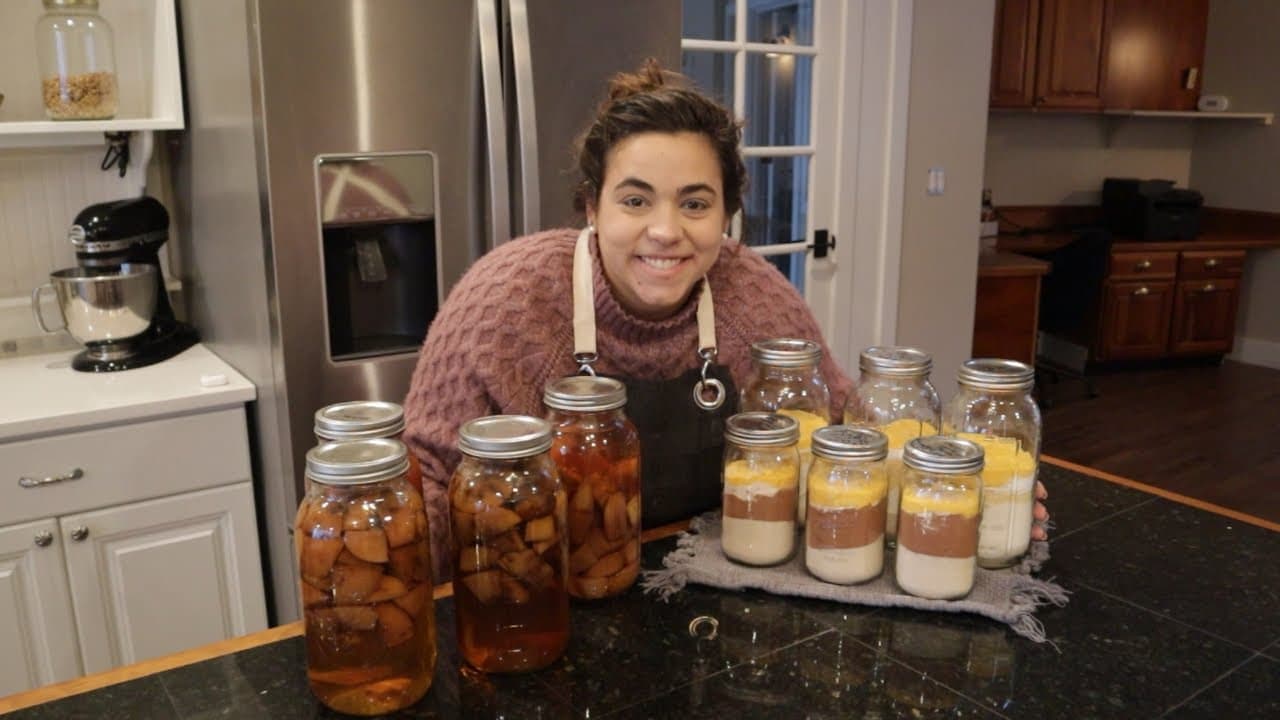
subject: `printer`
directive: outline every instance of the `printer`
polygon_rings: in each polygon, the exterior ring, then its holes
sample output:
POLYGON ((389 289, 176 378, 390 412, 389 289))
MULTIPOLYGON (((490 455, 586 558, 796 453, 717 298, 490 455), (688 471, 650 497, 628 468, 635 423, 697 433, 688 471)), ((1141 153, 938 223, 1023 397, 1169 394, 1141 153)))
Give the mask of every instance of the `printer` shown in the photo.
POLYGON ((1105 178, 1102 196, 1102 209, 1105 224, 1117 238, 1153 241, 1170 240, 1192 240, 1199 234, 1203 196, 1195 190, 1174 188, 1174 181, 1157 179, 1105 178))

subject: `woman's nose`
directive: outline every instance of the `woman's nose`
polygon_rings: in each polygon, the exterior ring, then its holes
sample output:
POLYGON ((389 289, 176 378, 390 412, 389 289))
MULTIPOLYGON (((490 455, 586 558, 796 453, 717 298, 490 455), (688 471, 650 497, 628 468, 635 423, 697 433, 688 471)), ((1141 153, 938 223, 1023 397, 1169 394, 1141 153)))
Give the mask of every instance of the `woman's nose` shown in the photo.
POLYGON ((680 236, 680 214, 674 209, 658 209, 653 215, 647 231, 651 238, 660 242, 675 242, 680 236))

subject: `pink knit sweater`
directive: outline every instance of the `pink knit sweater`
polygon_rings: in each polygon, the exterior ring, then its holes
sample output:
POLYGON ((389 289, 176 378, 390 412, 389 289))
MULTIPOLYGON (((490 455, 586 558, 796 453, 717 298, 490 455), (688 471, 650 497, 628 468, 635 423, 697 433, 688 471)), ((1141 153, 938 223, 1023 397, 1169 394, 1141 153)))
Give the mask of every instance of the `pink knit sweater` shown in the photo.
MULTIPOLYGON (((480 258, 454 287, 434 321, 422 349, 405 405, 407 427, 403 438, 421 462, 437 583, 451 574, 447 487, 460 456, 456 448, 458 426, 475 417, 501 413, 543 415, 542 394, 546 381, 577 372, 573 360, 571 268, 576 230, 562 228, 511 241, 480 258)), ((751 374, 750 345, 755 341, 777 337, 795 337, 824 342, 811 312, 790 282, 760 256, 735 244, 726 244, 708 275, 714 302, 719 363, 727 366, 739 388, 746 386, 751 374)), ((601 270, 597 248, 592 244, 599 375, 660 381, 675 377, 697 365, 696 292, 674 316, 656 322, 635 317, 617 303, 601 270)), ((834 364, 824 343, 822 371, 831 389, 833 417, 839 418, 852 381, 834 364)))

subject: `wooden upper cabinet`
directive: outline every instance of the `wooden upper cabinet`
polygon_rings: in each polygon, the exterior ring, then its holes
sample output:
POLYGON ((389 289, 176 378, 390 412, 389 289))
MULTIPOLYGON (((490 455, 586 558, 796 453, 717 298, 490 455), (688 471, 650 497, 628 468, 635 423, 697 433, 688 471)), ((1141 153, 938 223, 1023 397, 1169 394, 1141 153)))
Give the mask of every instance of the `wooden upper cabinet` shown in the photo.
POLYGON ((1041 0, 1035 90, 1035 106, 1049 108, 1097 109, 1103 106, 1103 73, 1102 58, 1107 0, 1041 0))
POLYGON ((1106 21, 1108 40, 1104 60, 1105 85, 1103 97, 1105 108, 1185 111, 1195 109, 1201 88, 1208 17, 1208 0, 1109 0, 1106 21))
POLYGON ((1035 65, 1039 10, 1039 0, 997 0, 991 74, 990 107, 1028 107, 1033 104, 1035 85, 1035 65))

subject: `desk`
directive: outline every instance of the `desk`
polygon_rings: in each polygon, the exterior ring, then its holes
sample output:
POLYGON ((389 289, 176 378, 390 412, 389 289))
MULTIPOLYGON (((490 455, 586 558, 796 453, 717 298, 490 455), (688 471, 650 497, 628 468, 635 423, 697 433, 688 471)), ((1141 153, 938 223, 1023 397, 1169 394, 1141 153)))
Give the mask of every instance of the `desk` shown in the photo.
POLYGON ((1012 359, 1035 365, 1039 298, 1041 277, 1051 269, 1049 262, 1009 252, 980 253, 975 310, 972 356, 1012 359))
MULTIPOLYGON (((1222 515, 1148 492, 1139 485, 1050 460, 1040 466, 1057 528, 1046 573, 1073 593, 1068 605, 1037 612, 1053 644, 1035 644, 984 617, 892 610, 690 586, 665 603, 636 589, 609 601, 573 605, 570 649, 552 668, 528 675, 487 677, 459 669, 454 642, 453 604, 447 597, 437 601, 439 655, 433 688, 420 703, 397 717, 618 718, 779 718, 812 717, 1153 718, 1176 706, 1170 717, 1279 717, 1280 705, 1280 615, 1275 612, 1280 564, 1280 533, 1246 517, 1222 515), (690 620, 705 614, 719 619, 717 639, 696 641, 686 632, 690 620)), ((93 677, 69 691, 64 684, 0 700, 0 713, 22 707, 5 720, 61 717, 282 719, 339 717, 317 705, 305 682, 303 643, 296 624, 250 636, 239 650, 224 649, 186 666, 154 661, 129 668, 131 680, 93 688, 93 677), (33 696, 48 702, 28 708, 33 696)), ((668 537, 644 544, 644 568, 656 569, 675 541, 668 537)))

